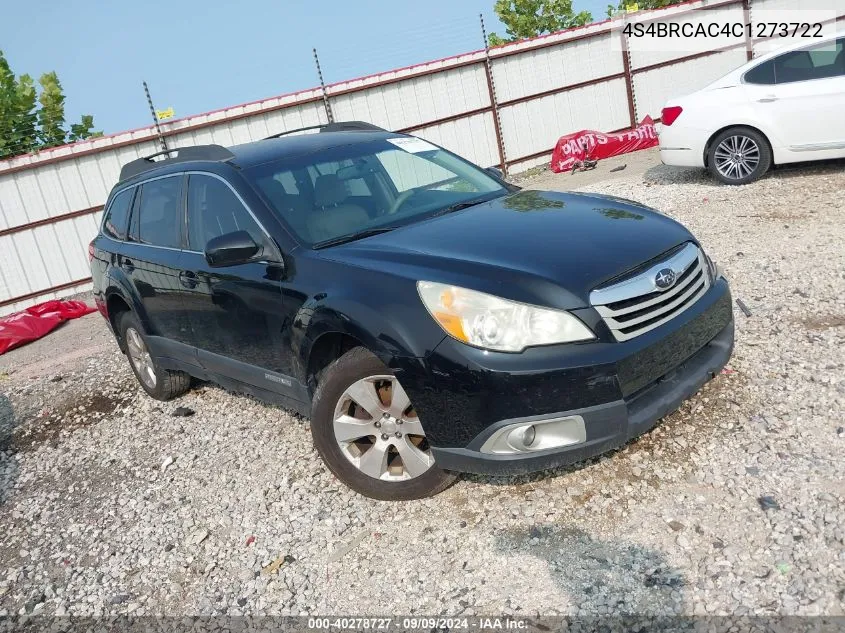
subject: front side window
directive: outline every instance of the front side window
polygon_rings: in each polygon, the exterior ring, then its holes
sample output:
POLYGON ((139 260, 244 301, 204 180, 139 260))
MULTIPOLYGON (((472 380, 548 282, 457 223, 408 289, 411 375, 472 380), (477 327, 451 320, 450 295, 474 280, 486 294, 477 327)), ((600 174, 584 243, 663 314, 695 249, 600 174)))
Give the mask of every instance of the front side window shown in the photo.
POLYGON ((264 243, 264 235, 262 230, 231 189, 222 181, 214 177, 200 174, 190 174, 188 184, 188 248, 202 253, 210 240, 225 234, 241 230, 248 232, 254 241, 260 245, 264 243))
POLYGON ((125 240, 127 235, 129 213, 133 199, 134 187, 121 192, 114 196, 108 208, 103 224, 103 233, 106 235, 115 239, 125 240))
POLYGON ((504 195, 509 191, 484 171, 447 151, 414 137, 394 137, 348 144, 256 166, 245 170, 245 176, 284 219, 302 242, 317 248, 378 231, 385 231, 430 217, 439 212, 444 212, 504 195))
MULTIPOLYGON (((140 202, 136 205, 137 223, 137 229, 133 229, 133 234, 137 231, 137 240, 142 243, 155 246, 174 248, 180 248, 181 242, 181 198, 182 176, 178 175, 159 179, 147 182, 140 186, 140 202)), ((135 217, 132 224, 135 225, 135 217)))

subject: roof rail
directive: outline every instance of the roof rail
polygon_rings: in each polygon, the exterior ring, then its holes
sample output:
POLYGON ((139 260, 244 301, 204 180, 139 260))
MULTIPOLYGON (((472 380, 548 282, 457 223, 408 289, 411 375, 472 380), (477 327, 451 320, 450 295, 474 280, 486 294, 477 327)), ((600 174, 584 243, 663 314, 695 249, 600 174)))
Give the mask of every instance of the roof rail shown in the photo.
POLYGON ((362 131, 379 131, 384 132, 384 129, 369 123, 361 121, 347 121, 343 122, 334 122, 304 127, 280 132, 276 134, 266 137, 263 140, 278 138, 282 136, 309 130, 319 130, 319 132, 362 131))
POLYGON ((221 162, 234 158, 234 154, 223 146, 211 144, 185 147, 166 150, 135 160, 123 165, 120 174, 120 182, 127 179, 166 164, 191 161, 214 161, 221 162), (165 158, 158 160, 153 160, 161 156, 165 158))

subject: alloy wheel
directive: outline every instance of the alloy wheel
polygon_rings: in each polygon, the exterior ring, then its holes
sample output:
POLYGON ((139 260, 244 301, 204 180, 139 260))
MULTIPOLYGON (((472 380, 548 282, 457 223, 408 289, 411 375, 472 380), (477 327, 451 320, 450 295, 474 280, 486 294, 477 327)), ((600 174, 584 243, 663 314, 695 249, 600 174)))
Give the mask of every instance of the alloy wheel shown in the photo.
POLYGON ((136 329, 129 327, 126 331, 126 336, 127 350, 131 361, 141 381, 150 389, 154 389, 157 381, 154 364, 144 341, 136 329))
POLYGON ((391 375, 377 375, 358 380, 345 390, 335 408, 333 427, 335 438, 342 453, 354 466, 364 474, 383 481, 404 481, 418 477, 433 467, 434 461, 420 421, 405 391, 397 379, 391 375))
POLYGON ((740 180, 746 178, 755 171, 760 162, 760 149, 756 141, 745 135, 734 135, 726 138, 717 146, 714 156, 715 166, 719 173, 729 180, 740 180))

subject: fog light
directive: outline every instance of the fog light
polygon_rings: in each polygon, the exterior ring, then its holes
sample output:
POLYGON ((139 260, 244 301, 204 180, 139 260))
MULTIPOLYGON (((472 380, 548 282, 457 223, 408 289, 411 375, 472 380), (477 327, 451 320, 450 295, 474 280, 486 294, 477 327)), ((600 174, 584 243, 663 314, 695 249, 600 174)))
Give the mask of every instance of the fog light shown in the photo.
POLYGON ((523 445, 527 448, 533 444, 536 437, 536 428, 532 425, 529 426, 523 431, 522 440, 523 445))
POLYGON ((509 454, 527 453, 552 449, 586 442, 586 430, 583 418, 577 414, 558 418, 540 419, 512 423, 498 429, 485 441, 480 450, 482 453, 509 454))

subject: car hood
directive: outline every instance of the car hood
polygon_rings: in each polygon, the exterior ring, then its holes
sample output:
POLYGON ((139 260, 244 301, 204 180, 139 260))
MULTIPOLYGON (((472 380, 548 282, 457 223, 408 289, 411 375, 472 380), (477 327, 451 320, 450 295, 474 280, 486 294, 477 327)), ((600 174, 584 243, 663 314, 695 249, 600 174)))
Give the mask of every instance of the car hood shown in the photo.
POLYGON ((347 264, 398 274, 411 278, 460 285, 520 301, 564 309, 587 306, 590 290, 694 237, 676 221, 637 203, 605 195, 522 190, 516 193, 445 215, 402 227, 396 230, 317 252, 320 256, 347 264))

